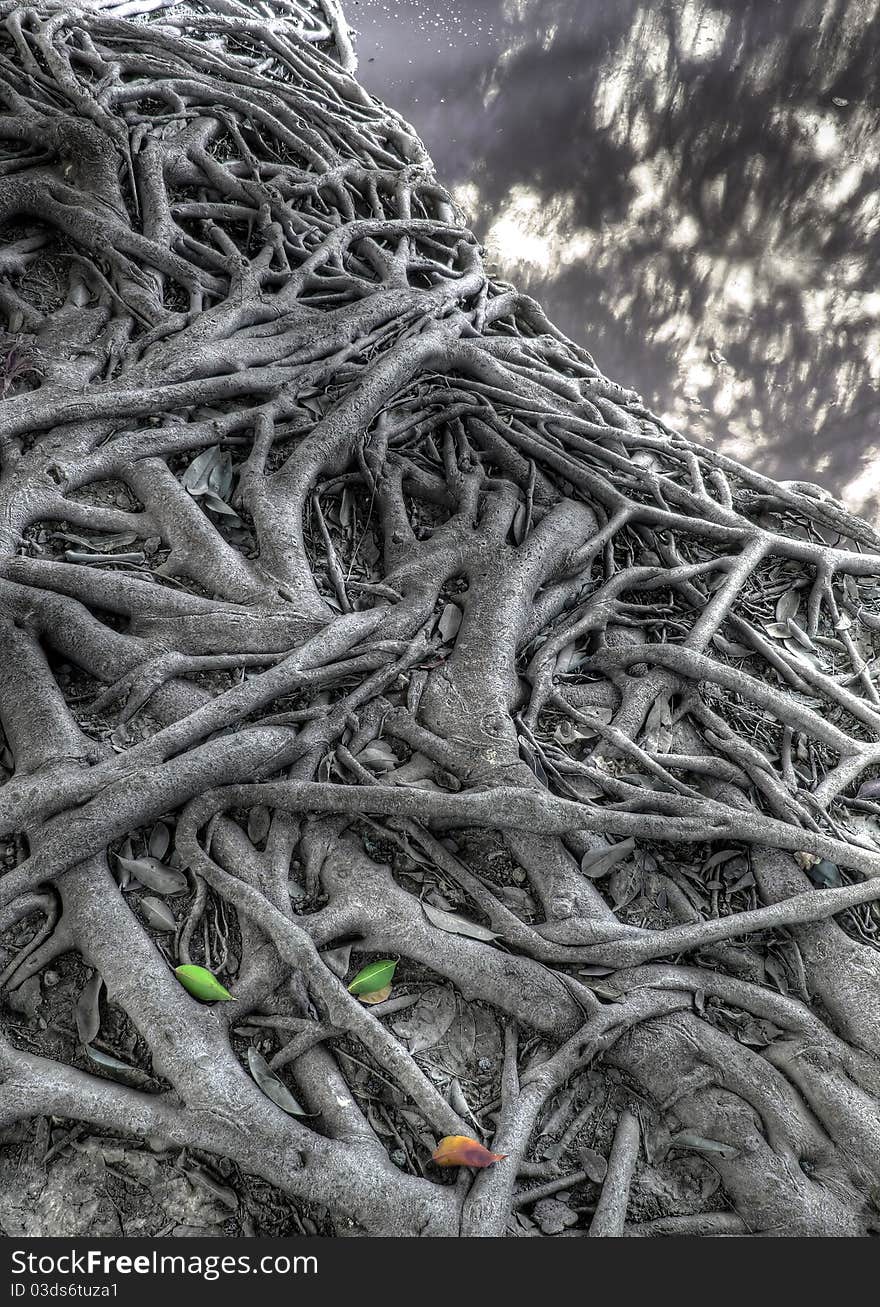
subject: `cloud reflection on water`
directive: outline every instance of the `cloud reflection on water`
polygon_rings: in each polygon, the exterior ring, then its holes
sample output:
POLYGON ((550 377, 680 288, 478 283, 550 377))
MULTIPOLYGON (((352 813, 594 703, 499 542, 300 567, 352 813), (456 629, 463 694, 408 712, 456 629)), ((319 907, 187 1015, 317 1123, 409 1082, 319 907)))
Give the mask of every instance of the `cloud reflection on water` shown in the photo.
POLYGON ((880 517, 880 278, 880 0, 659 0, 475 0, 435 11, 423 0, 371 1, 356 8, 364 81, 416 122, 445 180, 455 187, 502 274, 538 297, 561 327, 586 344, 609 375, 632 385, 673 425, 778 478, 818 480, 864 515, 880 517))

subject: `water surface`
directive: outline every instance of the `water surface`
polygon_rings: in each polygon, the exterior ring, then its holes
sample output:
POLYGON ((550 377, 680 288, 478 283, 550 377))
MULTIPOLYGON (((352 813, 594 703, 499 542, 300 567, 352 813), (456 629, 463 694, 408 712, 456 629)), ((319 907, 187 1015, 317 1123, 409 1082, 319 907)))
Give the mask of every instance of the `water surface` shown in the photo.
POLYGON ((607 374, 639 389, 653 408, 684 432, 778 478, 818 481, 862 515, 880 518, 880 0, 654 0, 453 0, 444 6, 423 0, 348 0, 364 84, 411 120, 433 154, 440 175, 464 203, 499 272, 538 297, 561 328, 588 346, 607 374))

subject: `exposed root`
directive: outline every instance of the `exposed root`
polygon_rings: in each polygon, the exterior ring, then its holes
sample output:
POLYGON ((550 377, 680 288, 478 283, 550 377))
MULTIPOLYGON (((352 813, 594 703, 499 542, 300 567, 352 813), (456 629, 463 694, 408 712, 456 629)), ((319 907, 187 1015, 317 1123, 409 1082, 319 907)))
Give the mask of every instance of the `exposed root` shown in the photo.
POLYGON ((672 432, 548 323, 534 302, 488 276, 477 244, 410 127, 357 86, 347 28, 335 0, 279 5, 275 21, 242 3, 0 3, 0 221, 3 225, 0 444, 0 827, 7 835, 0 887, 3 1125, 41 1114, 235 1163, 335 1231, 473 1237, 539 1231, 610 1236, 860 1235, 876 1229, 880 1173, 877 904, 880 899, 880 563, 876 533, 832 503, 769 480, 672 432), (457 1181, 428 1161, 441 1134, 474 1134, 507 1160, 457 1181), (345 987, 352 970, 387 955, 399 961, 390 1000, 367 1005, 345 987), (212 969, 236 996, 232 1005, 199 1005, 172 974, 183 960, 212 969), (304 1110, 285 1113, 253 1078, 257 1052, 304 1110), (51 989, 55 1027, 37 1016, 51 989))

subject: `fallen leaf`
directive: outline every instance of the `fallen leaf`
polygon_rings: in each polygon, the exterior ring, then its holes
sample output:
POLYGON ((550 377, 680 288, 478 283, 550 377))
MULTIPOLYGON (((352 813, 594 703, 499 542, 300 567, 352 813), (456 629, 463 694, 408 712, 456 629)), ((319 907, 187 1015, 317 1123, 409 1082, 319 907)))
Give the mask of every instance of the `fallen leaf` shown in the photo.
POLYGON ((80 993, 75 1006, 75 1019, 80 1042, 87 1047, 97 1035, 100 1027, 100 993, 103 986, 103 980, 100 972, 94 971, 80 993))
POLYGON ((215 496, 223 499, 232 489, 233 473, 232 460, 228 451, 223 451, 216 445, 206 449, 192 461, 180 479, 183 486, 192 496, 215 496))
POLYGON ((723 864, 740 855, 741 851, 735 848, 726 848, 717 852, 708 858, 702 867, 702 871, 705 873, 723 864))
POLYGON ((340 502, 338 514, 340 525, 347 528, 352 523, 353 513, 352 493, 350 489, 347 485, 343 490, 340 502))
POLYGON ((627 857, 634 851, 635 843, 634 838, 630 837, 613 845, 600 847, 585 854, 581 862, 581 872, 591 879, 598 879, 608 874, 618 862, 627 857))
POLYGON ((798 643, 804 648, 810 650, 814 649, 814 645, 812 640, 806 631, 795 622, 794 619, 789 619, 788 625, 791 638, 798 643))
POLYGON ((383 774, 398 767, 400 760, 391 747, 385 741, 377 740, 368 745, 356 755, 357 761, 377 774, 383 774))
POLYGON ((437 631, 444 643, 449 642, 456 634, 461 624, 462 618, 462 611, 455 603, 447 603, 444 608, 437 623, 437 631))
POLYGON ((441 1139, 431 1158, 438 1166, 464 1166, 484 1168, 504 1159, 506 1155, 491 1152, 476 1140, 466 1136, 449 1136, 441 1139))
POLYGON ((117 854, 117 862, 128 874, 136 878, 140 884, 161 894, 172 895, 188 892, 189 886, 186 876, 182 871, 167 866, 154 857, 138 858, 126 858, 117 854))
POLYGON ((160 860, 165 857, 170 846, 170 833, 166 824, 160 821, 155 823, 150 834, 148 845, 150 855, 160 860))
POLYGON ((668 695, 663 695, 654 702, 648 714, 643 731, 642 747, 649 753, 670 753, 673 734, 673 713, 668 695))
POLYGON ((263 843, 268 836, 271 822, 271 815, 268 808, 263 805, 257 805, 249 812, 247 829, 248 837, 253 844, 258 845, 263 843))
POLYGON ((490 941, 500 938, 498 934, 455 913, 445 911, 422 901, 421 905, 425 914, 435 927, 451 933, 483 941, 490 941))
POLYGON ((595 1183, 603 1183, 607 1172, 607 1160, 602 1154, 590 1147, 585 1147, 580 1150, 579 1156, 581 1167, 589 1179, 595 1183))
POLYGON ((592 707, 587 707, 581 710, 581 715, 595 722, 595 726, 591 725, 589 720, 576 722, 566 719, 557 726, 553 733, 553 738, 557 743, 568 746, 578 740, 583 740, 595 738, 600 734, 600 726, 609 724, 613 716, 613 712, 610 708, 592 707))
POLYGON ((126 839, 122 845, 120 852, 114 855, 117 863, 117 878, 120 889, 124 891, 130 887, 132 880, 131 873, 126 869, 125 862, 126 859, 132 859, 133 855, 132 844, 130 839, 126 839))
POLYGON ((303 1116, 308 1115, 305 1110, 298 1102, 287 1087, 271 1068, 265 1058, 252 1046, 247 1049, 248 1064, 253 1078, 264 1094, 287 1113, 294 1116, 303 1116))
POLYGON ((608 884, 609 892, 616 908, 623 908, 641 893, 643 886, 643 876, 642 869, 633 862, 619 866, 613 871, 608 884))
MULTIPOLYGON (((386 776, 387 780, 399 785, 414 785, 429 779, 433 779, 435 768, 435 763, 424 754, 415 752, 407 762, 396 768, 386 776)), ((411 846, 406 841, 410 854, 414 859, 424 861, 411 846)))
POLYGON ((174 973, 182 985, 190 994, 204 1002, 223 1001, 231 1001, 234 997, 217 979, 212 973, 202 966, 191 964, 187 964, 176 967, 174 973))
POLYGON ((576 1224, 578 1220, 578 1215, 562 1202, 555 1198, 544 1198, 536 1203, 533 1210, 533 1216, 545 1235, 555 1235, 576 1224))
POLYGON ((808 877, 814 884, 821 888, 840 887, 842 880, 839 867, 828 859, 821 859, 813 865, 805 869, 808 877))
POLYGON ((739 1150, 734 1146, 701 1136, 689 1131, 682 1131, 672 1137, 671 1147, 692 1150, 703 1153, 716 1154, 728 1158, 739 1156, 739 1150))
POLYGON ((410 1053, 415 1055, 435 1046, 448 1032, 456 1016, 456 1003, 452 991, 442 986, 432 986, 419 997, 417 1003, 399 1020, 394 1021, 393 1028, 396 1034, 406 1040, 410 1053))
POLYGON ((797 615, 800 605, 800 596, 798 591, 793 588, 780 595, 775 607, 775 615, 777 622, 783 623, 797 615))
POLYGON ((343 979, 349 968, 352 944, 348 943, 327 951, 321 954, 323 960, 329 968, 339 979, 343 979))
POLYGON ((372 962, 360 970, 348 986, 349 992, 358 997, 370 995, 389 987, 397 966, 397 961, 390 959, 383 959, 372 962))
POLYGON ((373 992, 360 994, 358 997, 361 1002, 369 1005, 382 1003, 390 996, 392 989, 392 985, 388 984, 382 988, 373 992))
POLYGON ((756 651, 738 642, 730 641, 721 635, 716 633, 713 637, 712 643, 723 653, 729 657, 742 658, 753 657, 756 651))
POLYGON ((770 1021, 747 1018, 740 1024, 736 1037, 740 1042, 752 1047, 765 1048, 783 1033, 780 1028, 776 1026, 770 1021))
POLYGON ((187 1168, 184 1172, 191 1181, 205 1190, 231 1210, 237 1210, 239 1206, 239 1198, 232 1189, 217 1182, 211 1175, 201 1168, 187 1168))
POLYGON ((528 891, 518 886, 501 885, 503 886, 493 886, 493 891, 499 900, 521 916, 527 916, 535 911, 535 903, 528 891))
POLYGON ((177 922, 170 908, 160 899, 149 896, 145 896, 140 902, 141 911, 148 924, 155 929, 164 932, 174 932, 177 927, 177 922))
POLYGON ((564 647, 557 656, 555 667, 555 673, 560 676, 578 669, 588 658, 587 652, 584 648, 579 649, 573 643, 564 647))
POLYGON ((84 1050, 89 1059, 98 1066, 107 1071, 116 1079, 133 1087, 142 1088, 151 1083, 150 1077, 138 1068, 134 1067, 107 1053, 90 1045, 85 1045, 84 1050))
POLYGON ((203 497, 204 506, 212 512, 229 517, 234 518, 236 524, 241 523, 238 515, 232 507, 224 500, 218 496, 207 492, 203 497))
POLYGON ((788 620, 784 622, 773 622, 765 624, 765 632, 774 639, 781 640, 790 638, 790 624, 788 620))

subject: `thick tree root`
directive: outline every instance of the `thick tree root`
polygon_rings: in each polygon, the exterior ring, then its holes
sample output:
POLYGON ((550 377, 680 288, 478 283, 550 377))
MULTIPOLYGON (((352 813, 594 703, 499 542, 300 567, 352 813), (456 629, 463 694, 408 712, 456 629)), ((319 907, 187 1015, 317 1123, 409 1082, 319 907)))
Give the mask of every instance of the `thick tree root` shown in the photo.
POLYGON ((780 486, 671 432, 550 324, 535 303, 486 273, 479 248, 410 127, 357 86, 347 28, 335 0, 282 4, 271 23, 245 0, 24 6, 0 0, 0 314, 0 660, 0 828, 8 837, 0 893, 2 1016, 0 1118, 67 1117, 100 1135, 157 1141, 262 1177, 329 1232, 477 1237, 510 1233, 610 1236, 864 1235, 876 1229, 880 1188, 880 832, 879 537, 832 503, 780 486), (430 1149, 444 1134, 476 1135, 506 1160, 458 1181, 430 1164, 430 1149), (391 998, 368 1005, 345 987, 350 973, 377 956, 398 961, 391 998), (173 975, 183 960, 216 972, 236 1002, 200 1005, 173 975), (304 1114, 283 1111, 251 1074, 261 1049, 304 1114), (27 1006, 54 987, 57 1028, 27 1006), (704 1190, 683 1199, 669 1186, 696 1175, 704 1190))

